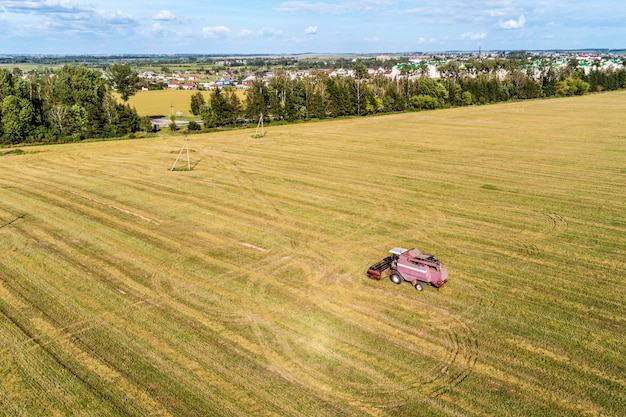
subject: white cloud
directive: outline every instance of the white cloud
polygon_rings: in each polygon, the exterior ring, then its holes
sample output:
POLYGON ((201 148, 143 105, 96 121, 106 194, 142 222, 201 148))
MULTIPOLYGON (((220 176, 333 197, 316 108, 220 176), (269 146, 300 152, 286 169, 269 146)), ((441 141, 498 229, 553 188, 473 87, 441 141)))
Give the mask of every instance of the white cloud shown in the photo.
POLYGON ((278 12, 301 13, 309 13, 334 14, 359 12, 366 13, 377 12, 388 8, 398 2, 391 0, 342 0, 337 3, 325 2, 295 1, 287 1, 280 4, 276 9, 278 12))
POLYGON ((221 25, 222 26, 207 27, 203 27, 201 31, 203 36, 209 38, 214 38, 221 37, 225 35, 229 32, 230 32, 230 29, 225 26, 221 25))
POLYGON ((169 21, 176 20, 176 17, 171 11, 167 10, 162 10, 157 13, 153 18, 153 20, 164 21, 169 21))
POLYGON ((276 30, 272 28, 263 28, 259 31, 259 35, 262 37, 272 39, 277 37, 282 36, 283 32, 279 30, 276 30))
POLYGON ((436 42, 436 39, 431 37, 432 38, 427 39, 423 37, 420 37, 416 39, 416 43, 419 45, 426 44, 432 44, 436 42))
POLYGON ((123 24, 129 24, 134 22, 134 19, 129 15, 125 13, 120 10, 114 11, 103 10, 99 10, 94 13, 104 20, 110 23, 123 24))
POLYGON ((249 37, 253 35, 253 33, 251 30, 247 29, 243 29, 239 31, 237 35, 239 37, 249 37))
POLYGON ((524 27, 525 23, 525 19, 524 15, 522 15, 516 20, 511 19, 509 20, 500 22, 498 26, 501 28, 506 29, 519 29, 524 27))
POLYGON ((3 2, 3 5, 7 10, 19 13, 36 12, 58 13, 72 11, 76 11, 84 9, 74 5, 70 0, 55 0, 33 1, 15 1, 9 0, 3 2))
POLYGON ((243 29, 238 32, 236 36, 240 38, 251 38, 253 37, 257 38, 274 39, 278 37, 283 37, 283 32, 279 30, 276 30, 272 28, 265 27, 255 32, 249 29, 243 29))
POLYGON ((248 2, 244 12, 237 3, 227 2, 218 8, 211 2, 152 2, 152 8, 145 2, 122 0, 0 0, 0 50, 15 52, 118 52, 182 50, 204 52, 204 45, 189 43, 189 39, 205 37, 214 42, 219 39, 220 47, 234 53, 298 52, 314 50, 324 52, 428 49, 427 45, 433 45, 435 50, 462 49, 472 44, 499 49, 577 48, 584 42, 618 49, 619 39, 624 38, 626 11, 622 6, 625 0, 609 0, 607 7, 586 8, 583 2, 550 2, 546 0, 449 0, 445 2, 434 0, 282 0, 275 2, 248 2), (380 28, 416 28, 414 36, 403 36, 401 30, 389 30, 383 35, 376 30, 380 28), (445 33, 453 33, 450 39, 443 38, 445 33), (324 16, 323 21, 311 15, 324 16), (160 42, 151 42, 157 36, 160 42))
POLYGON ((122 33, 126 34, 133 31, 138 22, 130 15, 121 10, 105 9, 96 8, 88 4, 78 4, 69 0, 43 0, 17 1, 0 1, 0 10, 11 17, 6 20, 12 22, 14 34, 24 30, 27 31, 21 36, 48 33, 44 36, 61 36, 74 35, 80 33, 94 35, 105 38, 110 37, 116 33, 122 33))
POLYGON ((455 24, 472 25, 492 25, 499 20, 503 22, 508 16, 535 15, 534 8, 545 0, 491 0, 487 2, 475 0, 450 0, 443 2, 436 0, 424 0, 417 2, 398 2, 399 8, 389 9, 388 13, 403 16, 409 15, 414 16, 417 23, 427 25, 451 25, 455 24), (404 3, 408 4, 406 8, 402 7, 404 3), (409 5, 411 3, 417 3, 417 6, 409 5))
POLYGON ((485 39, 487 36, 486 32, 478 32, 474 33, 470 32, 466 32, 461 35, 461 39, 464 40, 473 40, 471 41, 485 39))
POLYGON ((493 9, 495 10, 487 10, 486 13, 488 16, 493 17, 502 17, 509 13, 509 12, 504 10, 498 9, 500 10, 493 9))

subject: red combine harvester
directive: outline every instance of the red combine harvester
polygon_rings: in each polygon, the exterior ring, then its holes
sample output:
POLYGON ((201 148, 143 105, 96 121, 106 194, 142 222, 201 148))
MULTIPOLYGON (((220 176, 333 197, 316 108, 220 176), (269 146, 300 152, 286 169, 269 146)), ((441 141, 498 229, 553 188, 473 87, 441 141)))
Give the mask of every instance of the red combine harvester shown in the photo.
POLYGON ((384 277, 389 276, 391 281, 396 284, 400 284, 406 281, 411 283, 418 291, 422 291, 427 283, 439 288, 446 283, 448 274, 447 268, 442 266, 440 262, 431 255, 422 253, 418 249, 414 248, 409 250, 402 248, 393 248, 388 252, 392 255, 373 265, 368 269, 367 274, 372 279, 379 280, 384 277))

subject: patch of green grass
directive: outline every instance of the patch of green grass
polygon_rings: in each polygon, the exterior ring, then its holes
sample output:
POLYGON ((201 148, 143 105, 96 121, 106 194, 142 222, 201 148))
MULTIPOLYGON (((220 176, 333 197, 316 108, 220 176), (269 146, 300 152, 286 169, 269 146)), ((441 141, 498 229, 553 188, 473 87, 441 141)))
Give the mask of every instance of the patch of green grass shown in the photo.
POLYGON ((0 151, 0 156, 13 155, 24 155, 25 153, 25 151, 21 149, 17 148, 19 149, 13 149, 0 151))

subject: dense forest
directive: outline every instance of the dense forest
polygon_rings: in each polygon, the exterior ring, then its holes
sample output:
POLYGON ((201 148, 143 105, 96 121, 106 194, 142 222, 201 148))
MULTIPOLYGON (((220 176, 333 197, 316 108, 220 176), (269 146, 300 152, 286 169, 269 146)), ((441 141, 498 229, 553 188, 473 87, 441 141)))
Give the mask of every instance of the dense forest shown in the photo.
MULTIPOLYGON (((574 59, 567 65, 555 67, 547 59, 538 67, 524 68, 516 59, 493 59, 489 60, 448 61, 436 67, 440 78, 429 78, 427 64, 402 66, 398 77, 390 78, 381 73, 371 76, 365 64, 356 62, 351 75, 330 76, 327 71, 320 68, 297 72, 276 69, 271 77, 264 77, 260 72, 243 98, 232 88, 212 90, 208 104, 201 93, 194 94, 191 101, 192 114, 202 117, 203 127, 191 122, 189 130, 210 129, 248 122, 255 123, 262 117, 265 122, 291 122, 351 116, 363 116, 380 113, 429 110, 449 107, 477 105, 515 100, 558 97, 621 89, 626 87, 626 69, 606 69, 596 66, 585 72, 574 59)), ((135 109, 119 102, 113 94, 115 90, 125 102, 140 87, 141 81, 128 65, 114 64, 104 71, 80 65, 66 65, 52 72, 41 74, 31 70, 26 76, 0 68, 0 143, 11 145, 32 142, 52 143, 121 136, 152 129, 149 117, 139 117, 135 109)))

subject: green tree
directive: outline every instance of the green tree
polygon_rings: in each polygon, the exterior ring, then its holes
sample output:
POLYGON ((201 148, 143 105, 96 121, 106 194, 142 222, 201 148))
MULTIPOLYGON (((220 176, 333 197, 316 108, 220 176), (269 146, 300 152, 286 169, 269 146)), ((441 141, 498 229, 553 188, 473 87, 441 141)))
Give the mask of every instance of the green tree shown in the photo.
POLYGON ((246 91, 245 108, 245 114, 248 119, 258 121, 261 114, 266 115, 267 113, 267 106, 268 100, 266 87, 261 79, 253 80, 250 88, 246 91))
POLYGON ((70 118, 71 122, 72 136, 76 139, 83 139, 88 131, 88 122, 87 113, 83 106, 82 108, 79 104, 75 104, 70 107, 70 118))
POLYGON ((296 117, 297 120, 306 118, 307 110, 305 104, 306 87, 302 79, 294 79, 289 82, 288 100, 293 104, 293 109, 290 113, 291 115, 296 117))
POLYGON ((354 73, 355 79, 361 80, 368 79, 369 77, 369 73, 367 68, 364 64, 359 62, 354 67, 354 73))
POLYGON ((278 119, 283 119, 285 116, 285 106, 287 93, 288 81, 287 74, 283 71, 277 71, 270 79, 267 87, 269 111, 272 116, 278 119))
POLYGON ((507 81, 509 84, 509 93, 511 98, 526 99, 541 97, 541 84, 535 81, 526 74, 518 70, 513 70, 508 77, 507 81))
POLYGON ((279 86, 271 84, 267 86, 268 98, 268 112, 273 118, 278 119, 283 119, 284 115, 284 105, 282 92, 282 88, 279 88, 279 86))
POLYGON ((214 128, 218 126, 217 119, 215 113, 211 107, 207 105, 206 105, 201 108, 201 112, 200 112, 204 128, 214 128))
POLYGON ((473 101, 472 93, 469 91, 464 91, 461 95, 461 105, 464 106, 468 106, 472 105, 473 101))
POLYGON ((303 105, 305 108, 305 116, 307 119, 314 118, 322 118, 326 117, 326 110, 327 96, 326 81, 329 77, 324 71, 318 70, 313 70, 308 77, 303 80, 304 85, 303 87, 304 91, 303 105))
POLYGON ((178 130, 178 127, 176 121, 176 115, 172 114, 170 116, 170 120, 169 127, 172 132, 173 130, 173 132, 178 130))
POLYGON ((210 108, 212 113, 215 118, 215 123, 217 127, 224 126, 233 122, 231 108, 226 96, 220 89, 215 89, 212 93, 210 97, 210 108))
POLYGON ((586 94, 589 90, 590 84, 580 79, 570 78, 565 79, 556 83, 556 95, 561 97, 566 96, 578 95, 582 95, 586 94))
POLYGON ((9 95, 2 100, 0 107, 0 119, 3 141, 14 144, 23 142, 28 138, 33 135, 34 130, 35 112, 31 102, 26 99, 22 99, 13 95, 9 95))
POLYGON ((187 130, 190 131, 194 131, 201 130, 201 126, 196 122, 194 121, 190 121, 187 127, 187 130))
POLYGON ((132 133, 136 132, 140 130, 141 123, 141 119, 138 114, 135 108, 133 108, 128 104, 123 105, 119 103, 117 107, 117 112, 119 116, 119 120, 117 124, 117 131, 121 134, 125 134, 132 133))
POLYGON ((112 95, 107 85, 105 92, 103 96, 102 106, 105 117, 105 123, 108 125, 112 125, 118 122, 117 103, 115 99, 112 95))
POLYGON ((202 106, 206 105, 206 101, 202 92, 197 92, 191 96, 191 103, 190 105, 191 109, 191 113, 196 116, 200 114, 202 106))
POLYGON ((447 90, 448 90, 449 103, 453 105, 461 105, 463 91, 461 87, 456 81, 452 81, 448 86, 447 90))
POLYGON ((89 133, 97 133, 101 132, 106 119, 105 112, 103 108, 103 100, 106 93, 106 80, 103 79, 100 71, 87 68, 81 66, 65 65, 52 78, 52 85, 45 88, 48 90, 46 94, 48 103, 44 106, 47 112, 54 106, 58 104, 62 104, 69 108, 75 104, 82 106, 87 111, 87 117, 89 121, 88 126, 89 133))
POLYGON ((570 79, 566 80, 573 95, 583 95, 589 92, 590 86, 590 84, 580 79, 576 78, 577 79, 570 79))
POLYGON ((433 109, 437 108, 439 104, 436 98, 429 95, 425 95, 421 94, 423 95, 418 95, 411 97, 410 101, 413 108, 420 110, 429 109, 433 109))
POLYGON ((458 64, 453 61, 449 61, 444 64, 437 67, 437 69, 441 75, 445 79, 453 79, 457 80, 460 78, 461 70, 458 64))
POLYGON ((377 96, 376 95, 372 95, 368 97, 368 98, 366 106, 366 111, 369 115, 370 114, 376 113, 381 111, 383 107, 383 103, 381 99, 377 96))
POLYGON ((225 90, 224 94, 227 106, 226 105, 227 113, 228 123, 235 123, 237 118, 239 118, 243 110, 241 101, 238 96, 235 88, 230 87, 225 90))
POLYGON ((443 84, 436 80, 428 78, 421 78, 416 81, 416 95, 424 95, 432 97, 434 101, 435 108, 442 107, 448 99, 449 95, 448 91, 443 84))
POLYGON ((329 77, 326 82, 326 87, 328 94, 328 109, 332 117, 338 117, 350 115, 354 115, 356 111, 356 102, 354 93, 356 89, 354 84, 355 82, 353 78, 340 76, 341 77, 329 77))
POLYGON ((67 106, 61 103, 52 105, 48 112, 48 119, 52 126, 57 130, 59 134, 64 135, 65 133, 65 129, 69 124, 68 120, 69 112, 67 106))
POLYGON ((0 101, 4 100, 4 98, 8 96, 13 95, 13 76, 10 71, 4 68, 0 68, 0 101))
POLYGON ((26 77, 24 82, 24 86, 27 91, 28 92, 24 95, 32 102, 36 101, 39 97, 39 81, 37 75, 34 71, 29 71, 26 77))
POLYGON ((125 102, 141 88, 139 76, 129 65, 123 64, 113 64, 107 72, 109 80, 115 89, 119 92, 122 99, 125 102))
POLYGON ((547 69, 544 76, 542 78, 542 92, 545 97, 551 97, 556 95, 556 85, 558 81, 558 72, 550 65, 547 69))
POLYGON ((146 133, 152 130, 153 128, 152 123, 149 116, 144 116, 140 118, 139 126, 139 130, 140 130, 146 133))
POLYGON ((406 109, 406 97, 399 91, 398 86, 394 83, 390 83, 385 89, 383 100, 383 108, 385 112, 393 112, 402 111, 406 109))

